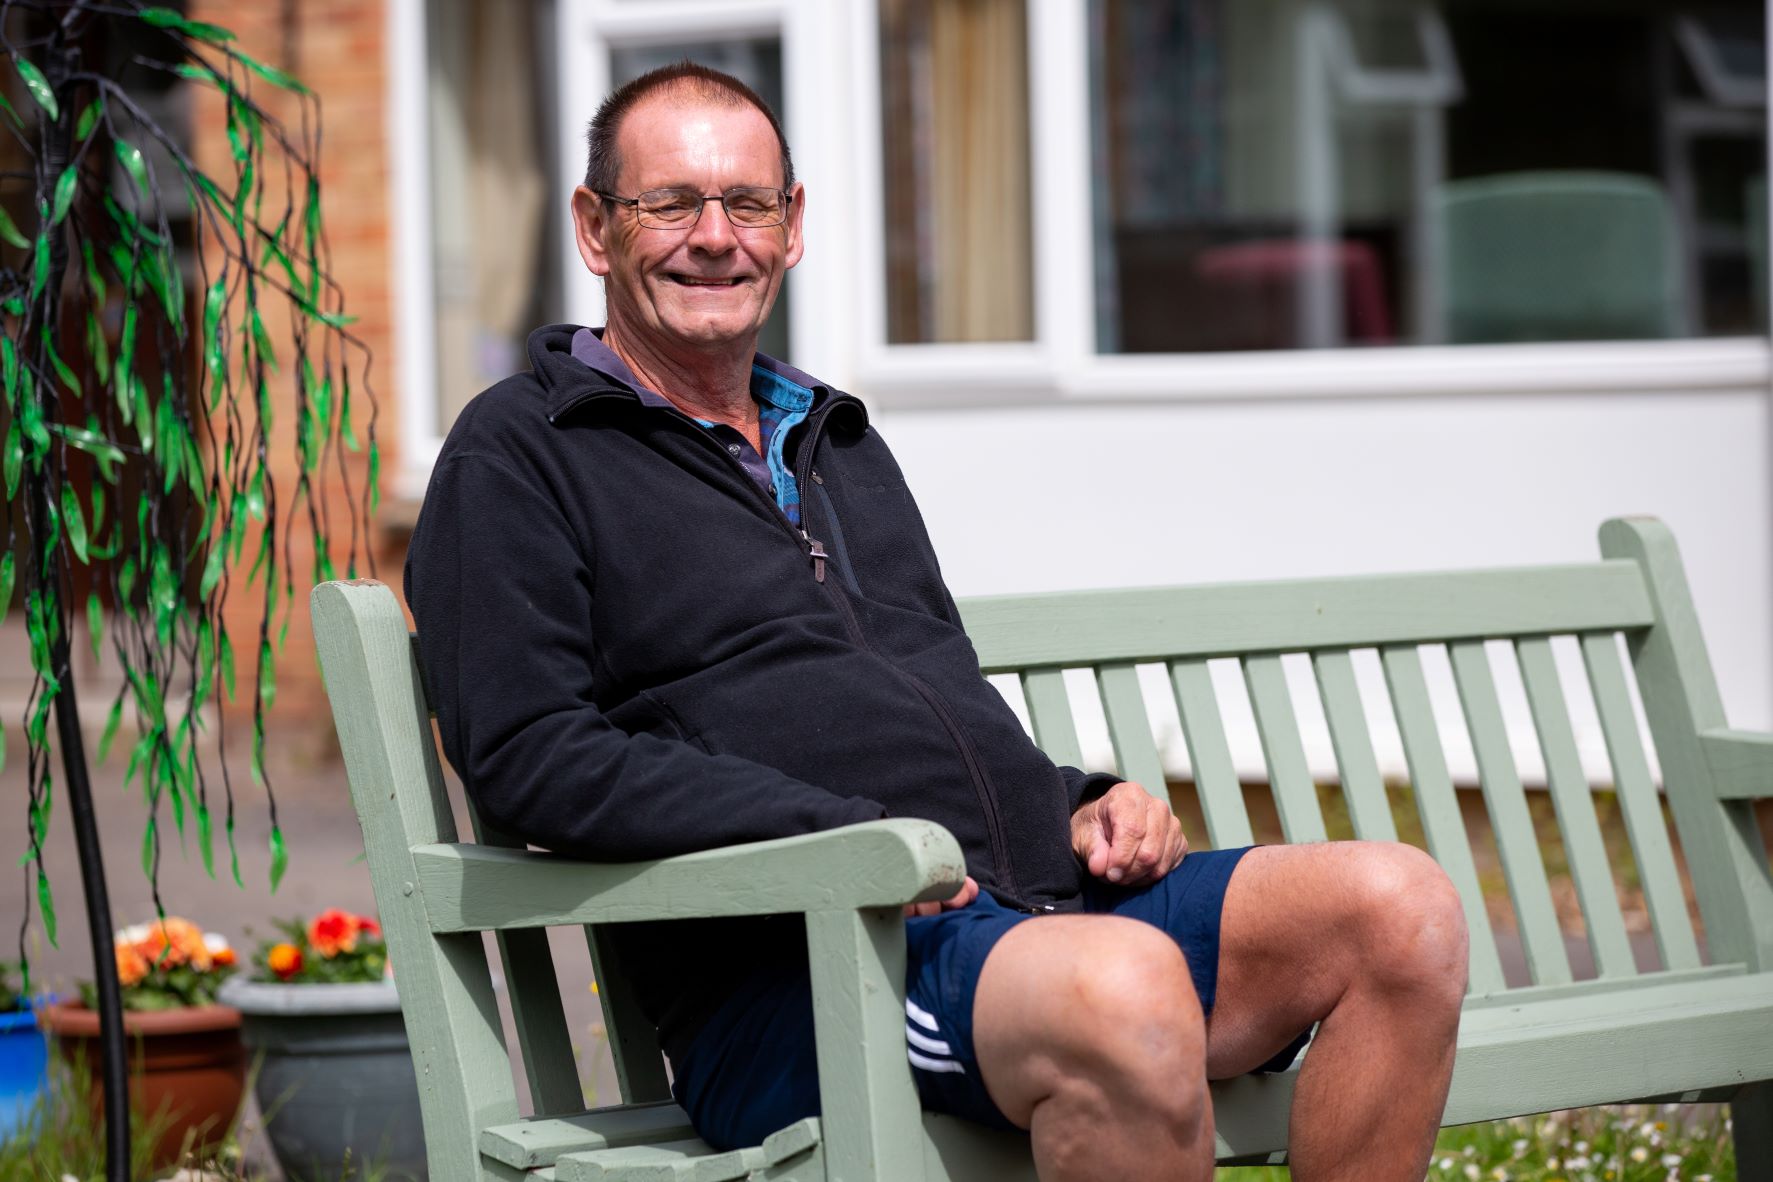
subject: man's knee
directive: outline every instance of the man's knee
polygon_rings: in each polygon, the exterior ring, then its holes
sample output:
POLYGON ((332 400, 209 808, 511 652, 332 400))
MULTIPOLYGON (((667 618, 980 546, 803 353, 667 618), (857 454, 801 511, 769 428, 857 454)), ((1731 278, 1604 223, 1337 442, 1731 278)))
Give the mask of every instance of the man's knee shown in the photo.
MULTIPOLYGON (((1143 1120, 1159 1122, 1188 1139, 1205 1115, 1205 1025, 1185 959, 1172 939, 1157 928, 1137 921, 1106 916, 1071 920, 1035 920, 1022 925, 999 946, 1015 958, 997 967, 1022 971, 1015 991, 1036 989, 1039 999, 1022 996, 1029 1009, 1021 1023, 1021 1044, 1013 1055, 1034 1078, 1020 1077, 1033 1087, 1023 1090, 1007 1079, 999 1103, 1053 1104, 1076 1117, 1118 1122, 1134 1112, 1143 1120), (1050 944, 1041 938, 1046 932, 1063 937, 1050 944)), ((993 988, 992 993, 1007 1003, 1012 995, 993 988)), ((979 1014, 975 1028, 995 1023, 979 1014)), ((1014 1120, 1024 1117, 1004 1106, 1014 1120)), ((980 1001, 987 1000, 983 980, 980 1001)))
POLYGON ((1353 873, 1355 920, 1369 982, 1379 988, 1444 1001, 1456 1008, 1465 990, 1469 939, 1459 894, 1443 870, 1424 852, 1401 843, 1364 843, 1353 873))

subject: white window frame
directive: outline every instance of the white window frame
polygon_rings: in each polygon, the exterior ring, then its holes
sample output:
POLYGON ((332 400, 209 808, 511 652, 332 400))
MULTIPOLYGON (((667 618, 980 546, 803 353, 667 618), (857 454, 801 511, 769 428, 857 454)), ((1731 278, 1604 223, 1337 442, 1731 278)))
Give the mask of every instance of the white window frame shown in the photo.
MULTIPOLYGON (((1766 387, 1773 370, 1767 337, 1618 342, 1344 348, 1210 354, 1097 354, 1094 336, 1087 11, 1085 0, 1030 0, 1039 17, 1028 22, 1036 339, 1027 343, 888 344, 886 331, 884 207, 877 0, 558 0, 559 175, 574 178, 583 169, 583 126, 608 87, 612 47, 728 36, 781 36, 787 130, 807 192, 807 253, 788 281, 794 285, 790 328, 797 365, 890 407, 1079 404, 1283 398, 1482 395, 1587 391, 1620 393, 1766 387), (1052 275, 1078 275, 1077 282, 1049 282, 1052 275)), ((423 0, 389 0, 392 224, 395 228, 402 438, 397 494, 418 496, 442 442, 436 403, 423 0)), ((561 234, 566 318, 595 325, 603 319, 602 284, 583 267, 570 233, 561 234)), ((566 192, 554 196, 551 217, 568 218, 566 192)))

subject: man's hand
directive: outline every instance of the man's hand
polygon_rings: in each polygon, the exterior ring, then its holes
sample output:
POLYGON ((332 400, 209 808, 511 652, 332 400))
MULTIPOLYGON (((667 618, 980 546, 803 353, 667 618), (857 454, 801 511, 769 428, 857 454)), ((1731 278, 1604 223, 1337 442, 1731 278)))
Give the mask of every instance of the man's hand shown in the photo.
POLYGON ((1163 877, 1181 861, 1187 850, 1187 841, 1167 802, 1151 795, 1138 783, 1121 782, 1097 799, 1079 808, 1070 818, 1073 850, 1092 876, 1123 886, 1148 885, 1163 877))
POLYGON ((969 875, 965 879, 960 891, 950 898, 945 900, 920 902, 904 905, 904 914, 906 918, 935 915, 945 910, 965 908, 978 897, 979 889, 975 880, 969 875))

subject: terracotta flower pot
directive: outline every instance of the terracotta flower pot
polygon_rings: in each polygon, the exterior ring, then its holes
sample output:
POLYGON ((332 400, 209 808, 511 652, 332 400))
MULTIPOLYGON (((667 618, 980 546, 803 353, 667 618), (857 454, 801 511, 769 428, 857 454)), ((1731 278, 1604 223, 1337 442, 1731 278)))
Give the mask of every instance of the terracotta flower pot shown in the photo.
MULTIPOLYGON (((172 1123, 157 1143, 153 1160, 154 1168, 175 1163, 188 1134, 198 1153, 221 1144, 239 1110, 245 1087, 246 1057, 240 1036, 241 1015, 229 1006, 209 1005, 148 1012, 126 1011, 132 1120, 143 1120, 163 1110, 171 1113, 172 1123)), ((77 1001, 43 1007, 38 1021, 70 1061, 83 1060, 92 1080, 90 1102, 102 1113, 103 1093, 98 1014, 77 1001)))

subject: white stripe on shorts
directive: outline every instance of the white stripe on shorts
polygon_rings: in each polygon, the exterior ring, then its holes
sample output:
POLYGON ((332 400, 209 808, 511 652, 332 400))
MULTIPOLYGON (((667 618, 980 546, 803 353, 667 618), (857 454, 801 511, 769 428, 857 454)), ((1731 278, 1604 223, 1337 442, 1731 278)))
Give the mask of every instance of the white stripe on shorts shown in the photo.
POLYGON ((965 1067, 957 1061, 942 1059, 931 1059, 908 1046, 907 1051, 908 1059, 914 1067, 934 1073, 965 1073, 965 1067))
POLYGON ((907 1015, 919 1025, 933 1033, 940 1033, 939 1025, 933 1016, 908 998, 905 1004, 907 1015))
POLYGON ((906 1040, 912 1046, 935 1055, 952 1056, 953 1052, 950 1046, 947 1042, 932 1038, 922 1033, 908 1023, 906 1027, 906 1040))

